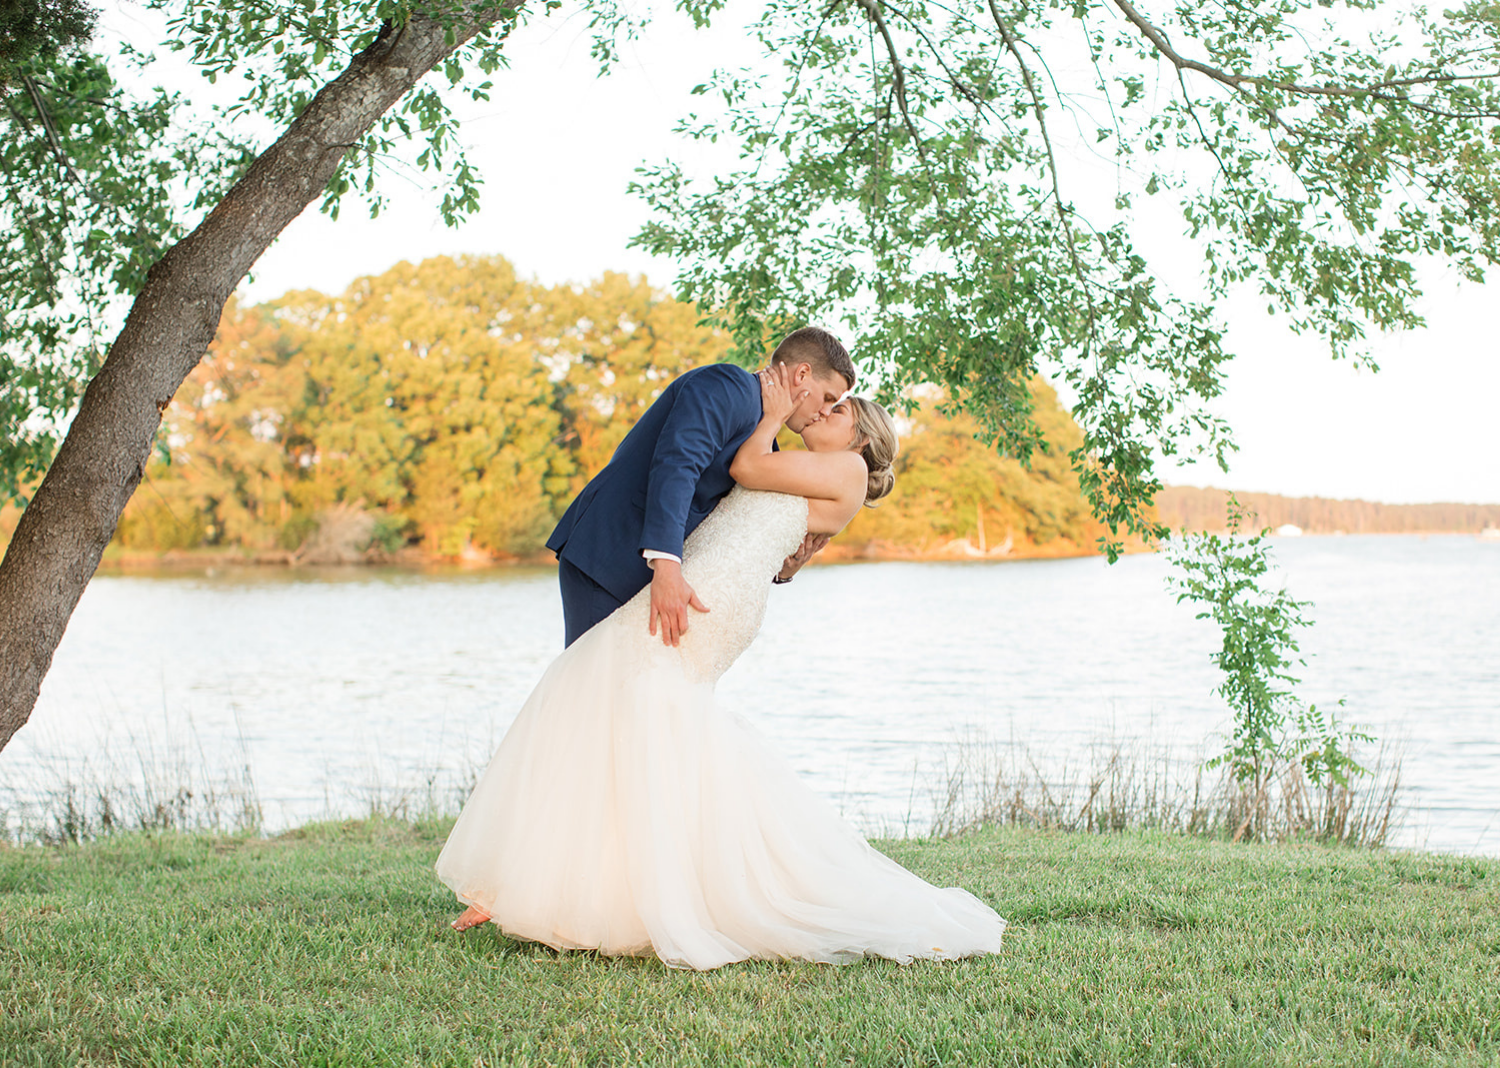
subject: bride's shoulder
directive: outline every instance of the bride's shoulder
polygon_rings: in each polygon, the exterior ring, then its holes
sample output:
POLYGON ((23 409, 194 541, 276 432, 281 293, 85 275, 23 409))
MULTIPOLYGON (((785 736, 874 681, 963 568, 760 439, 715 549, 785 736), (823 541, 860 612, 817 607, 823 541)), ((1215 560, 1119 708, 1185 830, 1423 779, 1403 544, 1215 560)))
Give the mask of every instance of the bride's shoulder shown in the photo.
POLYGON ((827 470, 834 474, 841 481, 857 482, 862 486, 868 476, 868 466, 862 455, 853 451, 846 450, 842 451, 813 454, 825 464, 827 470))

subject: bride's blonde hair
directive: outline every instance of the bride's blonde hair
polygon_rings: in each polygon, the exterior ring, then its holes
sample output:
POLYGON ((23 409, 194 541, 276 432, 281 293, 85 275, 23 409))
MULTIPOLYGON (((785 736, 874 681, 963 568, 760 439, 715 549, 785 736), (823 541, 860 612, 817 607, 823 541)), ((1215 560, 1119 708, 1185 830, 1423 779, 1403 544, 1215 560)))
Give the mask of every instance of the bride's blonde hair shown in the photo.
POLYGON ((873 507, 876 501, 888 495, 893 490, 895 479, 893 465, 899 451, 899 441, 894 420, 881 405, 860 397, 850 396, 846 399, 850 403, 854 421, 857 447, 869 470, 865 505, 873 507))

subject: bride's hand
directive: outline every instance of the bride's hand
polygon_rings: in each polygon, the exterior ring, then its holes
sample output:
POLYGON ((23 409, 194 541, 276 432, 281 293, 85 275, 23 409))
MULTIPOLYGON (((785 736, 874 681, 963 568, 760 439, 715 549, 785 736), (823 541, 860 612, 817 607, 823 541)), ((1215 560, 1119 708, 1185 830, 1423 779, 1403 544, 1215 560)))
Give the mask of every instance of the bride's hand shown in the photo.
POLYGON ((763 411, 763 418, 772 419, 778 423, 784 423, 796 408, 796 404, 806 397, 809 391, 804 389, 795 399, 792 394, 788 370, 784 364, 773 364, 757 373, 761 388, 763 411))

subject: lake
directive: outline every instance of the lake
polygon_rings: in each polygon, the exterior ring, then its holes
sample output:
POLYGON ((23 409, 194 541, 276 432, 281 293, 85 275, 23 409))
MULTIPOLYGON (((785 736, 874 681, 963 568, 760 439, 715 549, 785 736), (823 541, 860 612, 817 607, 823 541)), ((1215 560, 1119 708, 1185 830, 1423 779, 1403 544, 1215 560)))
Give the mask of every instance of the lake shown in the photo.
MULTIPOLYGON (((61 783, 192 785, 196 791, 248 773, 270 831, 315 819, 434 799, 452 808, 561 644, 561 612, 552 570, 247 569, 102 573, 88 587, 57 654, 31 721, 0 756, 0 812, 13 821, 52 803, 61 783)), ((925 831, 944 755, 965 734, 1017 742, 1044 766, 1061 766, 1101 741, 1143 742, 1199 755, 1218 749, 1230 718, 1213 691, 1218 631, 1167 594, 1165 559, 1138 554, 1110 566, 1100 558, 989 563, 868 563, 807 568, 791 585, 774 588, 762 637, 721 682, 721 697, 756 723, 808 780, 871 831, 925 831)), ((1351 536, 1276 539, 1273 550, 1291 594, 1313 602, 1302 695, 1325 708, 1344 698, 1343 718, 1400 747, 1410 817, 1395 842, 1431 850, 1500 855, 1500 544, 1462 536, 1351 536)))

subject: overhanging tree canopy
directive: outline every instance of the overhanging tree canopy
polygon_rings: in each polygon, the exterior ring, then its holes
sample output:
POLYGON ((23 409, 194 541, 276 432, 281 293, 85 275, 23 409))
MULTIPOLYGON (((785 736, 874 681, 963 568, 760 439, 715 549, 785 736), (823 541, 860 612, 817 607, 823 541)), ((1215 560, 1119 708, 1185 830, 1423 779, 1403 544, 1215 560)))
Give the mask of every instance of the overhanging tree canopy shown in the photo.
POLYGON ((940 381, 984 420, 1006 449, 1025 457, 1036 442, 1027 382, 1042 368, 1071 385, 1087 438, 1074 457, 1097 514, 1115 529, 1152 533, 1153 457, 1196 448, 1223 459, 1232 439, 1204 405, 1220 391, 1227 353, 1216 308, 1235 286, 1250 285, 1298 331, 1322 335, 1335 356, 1359 356, 1368 330, 1417 326, 1415 268, 1421 256, 1441 256, 1478 281, 1500 247, 1500 6, 1475 2, 1434 17, 1419 7, 1295 0, 1136 5, 1130 1, 850 0, 814 5, 772 0, 753 29, 773 59, 765 71, 721 71, 699 88, 709 109, 683 123, 687 136, 737 138, 744 163, 736 172, 696 182, 669 163, 644 170, 639 187, 656 212, 639 243, 684 263, 679 286, 735 331, 743 354, 759 354, 766 333, 805 319, 841 320, 856 352, 885 366, 889 393, 917 381, 940 381), (1132 214, 1148 197, 1172 198, 1201 257, 1201 292, 1176 292, 1132 230, 1132 214), (1088 145, 1104 166, 1078 162, 1088 145), (1102 206, 1086 195, 1112 184, 1102 206))

